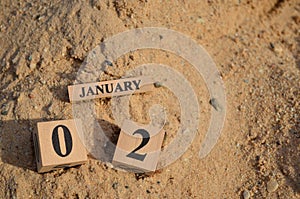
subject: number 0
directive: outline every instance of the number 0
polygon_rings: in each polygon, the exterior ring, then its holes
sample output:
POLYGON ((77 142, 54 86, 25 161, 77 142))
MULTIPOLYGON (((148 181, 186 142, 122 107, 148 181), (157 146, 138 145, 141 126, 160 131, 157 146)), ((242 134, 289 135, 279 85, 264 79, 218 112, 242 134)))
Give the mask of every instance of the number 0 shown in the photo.
POLYGON ((72 147, 73 143, 72 142, 72 138, 71 134, 69 130, 66 126, 62 125, 58 125, 53 129, 52 136, 52 144, 55 151, 59 156, 64 157, 68 156, 71 152, 72 151, 72 147), (65 154, 62 154, 60 146, 59 136, 58 133, 58 129, 61 128, 63 129, 64 138, 66 149, 66 150, 65 154))

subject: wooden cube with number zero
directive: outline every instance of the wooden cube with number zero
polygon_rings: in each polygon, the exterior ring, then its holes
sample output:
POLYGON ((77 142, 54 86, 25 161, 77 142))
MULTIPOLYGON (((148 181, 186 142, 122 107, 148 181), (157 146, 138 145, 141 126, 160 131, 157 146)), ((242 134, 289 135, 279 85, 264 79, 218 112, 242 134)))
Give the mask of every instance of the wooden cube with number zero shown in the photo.
POLYGON ((165 133, 163 129, 158 129, 154 127, 141 127, 136 125, 132 122, 126 121, 122 126, 112 163, 115 167, 120 168, 138 173, 142 172, 146 172, 155 171, 156 169, 163 140, 165 133))
POLYGON ((83 163, 87 161, 87 155, 86 150, 79 138, 78 132, 82 130, 81 121, 72 119, 73 120, 66 120, 43 122, 37 123, 38 131, 33 133, 33 139, 35 148, 35 152, 38 172, 41 173, 60 168, 68 167, 78 165, 83 163))

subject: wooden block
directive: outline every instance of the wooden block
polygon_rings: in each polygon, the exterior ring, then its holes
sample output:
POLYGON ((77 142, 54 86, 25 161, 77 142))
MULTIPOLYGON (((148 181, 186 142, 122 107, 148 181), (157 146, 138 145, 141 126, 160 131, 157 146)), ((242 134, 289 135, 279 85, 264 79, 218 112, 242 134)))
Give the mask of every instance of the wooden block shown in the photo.
POLYGON ((137 173, 144 172, 155 171, 157 166, 158 161, 161 148, 165 133, 164 130, 161 130, 154 127, 144 127, 136 126, 133 122, 127 121, 122 125, 120 134, 118 140, 112 163, 116 167, 132 171, 137 173))
POLYGON ((108 81, 98 82, 94 83, 80 84, 76 85, 68 86, 68 90, 69 96, 70 101, 76 101, 92 99, 106 97, 108 97, 126 95, 132 93, 139 93, 149 91, 153 89, 154 88, 153 84, 154 82, 148 77, 133 77, 135 78, 130 78, 108 81))
POLYGON ((35 152, 38 172, 41 173, 60 168, 68 167, 78 165, 83 163, 87 161, 87 155, 86 150, 81 141, 78 135, 78 131, 82 131, 82 125, 80 120, 75 120, 65 120, 45 122, 39 122, 37 125, 38 131, 33 133, 33 139, 35 148, 35 152))

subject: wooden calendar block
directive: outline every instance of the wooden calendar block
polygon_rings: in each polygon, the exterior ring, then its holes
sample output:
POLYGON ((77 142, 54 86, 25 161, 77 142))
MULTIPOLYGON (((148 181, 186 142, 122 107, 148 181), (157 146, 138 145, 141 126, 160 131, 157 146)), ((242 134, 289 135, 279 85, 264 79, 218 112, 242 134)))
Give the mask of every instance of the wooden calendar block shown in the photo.
POLYGON ((92 99, 106 97, 108 97, 126 95, 132 93, 139 93, 149 91, 153 89, 154 87, 153 82, 150 77, 135 77, 133 78, 128 78, 116 80, 99 82, 94 83, 80 84, 76 85, 68 86, 68 90, 69 96, 70 101, 76 101, 92 99))
POLYGON ((86 150, 81 141, 78 135, 78 132, 82 131, 82 125, 80 120, 75 120, 65 120, 45 122, 39 122, 37 125, 38 131, 33 133, 33 138, 38 172, 41 173, 60 168, 64 168, 81 164, 87 161, 87 155, 86 150))
POLYGON ((164 130, 161 130, 154 127, 144 127, 136 126, 133 122, 127 121, 122 125, 120 134, 118 140, 112 163, 115 167, 120 168, 138 173, 142 172, 146 172, 155 171, 157 166, 158 161, 161 148, 165 133, 164 130))

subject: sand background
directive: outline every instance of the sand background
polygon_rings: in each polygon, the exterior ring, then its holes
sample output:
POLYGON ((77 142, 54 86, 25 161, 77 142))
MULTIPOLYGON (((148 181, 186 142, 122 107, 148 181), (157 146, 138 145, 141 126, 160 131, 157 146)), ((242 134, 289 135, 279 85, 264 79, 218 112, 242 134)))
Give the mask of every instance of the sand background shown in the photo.
MULTIPOLYGON (((296 0, 212 0, 206 1, 186 0, 164 1, 154 0, 127 1, 123 0, 85 1, 15 1, 1 0, 0 5, 0 91, 1 120, 0 125, 0 198, 250 198, 280 198, 287 199, 300 197, 300 115, 300 61, 299 57, 300 45, 300 3, 296 0), (73 83, 77 71, 89 52, 105 39, 115 34, 130 29, 150 26, 170 28, 188 35, 204 47, 214 60, 220 72, 226 87, 227 107, 227 116, 221 137, 211 153, 204 159, 199 159, 198 154, 201 142, 206 132, 210 114, 209 96, 203 81, 183 59, 170 53, 145 50, 130 53, 118 59, 108 71, 101 76, 101 80, 117 79, 130 69, 144 63, 157 62, 169 65, 180 71, 191 82, 198 96, 201 109, 199 128, 197 135, 192 144, 183 156, 174 163, 151 175, 138 175, 116 171, 105 164, 90 158, 87 164, 79 167, 38 174, 36 170, 33 145, 31 134, 36 128, 36 122, 72 118, 72 105, 68 102, 67 86, 73 83)), ((147 123, 149 116, 144 114, 152 104, 160 103, 168 109, 168 122, 165 128, 167 135, 165 145, 173 139, 180 124, 180 112, 179 105, 170 91, 165 88, 158 88, 155 92, 136 95, 131 98, 131 115, 134 120, 141 123, 147 123)), ((107 98, 94 101, 99 110, 98 116, 112 140, 116 140, 119 129, 114 123, 110 108, 111 100, 107 98)))

